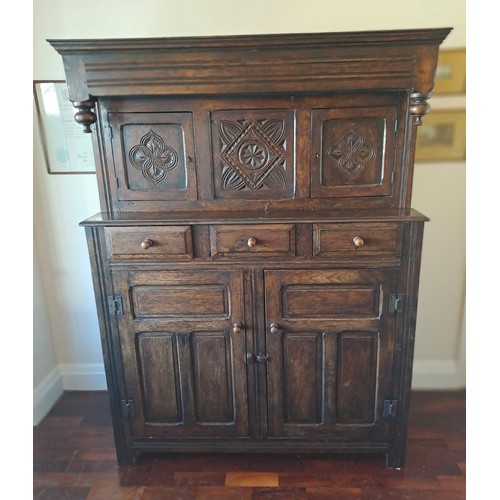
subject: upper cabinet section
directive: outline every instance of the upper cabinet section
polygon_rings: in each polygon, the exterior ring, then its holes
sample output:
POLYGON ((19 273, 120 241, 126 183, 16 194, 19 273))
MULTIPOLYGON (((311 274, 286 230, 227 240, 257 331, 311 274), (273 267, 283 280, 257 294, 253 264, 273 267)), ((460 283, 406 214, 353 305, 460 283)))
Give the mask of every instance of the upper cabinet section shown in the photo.
POLYGON ((416 127, 429 109, 427 102, 432 90, 439 46, 451 29, 442 29, 363 32, 150 39, 54 40, 48 41, 63 57, 70 98, 78 111, 75 118, 93 135, 102 212, 205 210, 265 210, 295 208, 310 210, 330 208, 409 208, 416 127))

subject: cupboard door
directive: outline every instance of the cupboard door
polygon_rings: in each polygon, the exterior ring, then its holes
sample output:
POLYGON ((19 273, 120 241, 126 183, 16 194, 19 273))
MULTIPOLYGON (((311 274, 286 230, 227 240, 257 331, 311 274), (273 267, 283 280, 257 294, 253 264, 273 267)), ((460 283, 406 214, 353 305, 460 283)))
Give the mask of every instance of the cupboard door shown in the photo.
POLYGON ((294 144, 295 122, 294 110, 286 109, 243 109, 239 110, 219 110, 211 112, 212 145, 215 195, 216 199, 286 199, 294 197, 294 162, 295 148, 294 144))
POLYGON ((153 113, 132 113, 110 112, 108 116, 110 130, 114 168, 114 175, 116 179, 116 197, 119 202, 130 202, 133 207, 135 202, 168 201, 188 201, 197 199, 196 170, 192 113, 157 112, 153 113))
POLYGON ((312 146, 313 150, 312 191, 312 198, 335 197, 375 197, 392 196, 395 159, 397 106, 375 106, 368 108, 344 108, 318 109, 312 111, 312 146))
POLYGON ((336 270, 289 270, 265 271, 266 303, 266 329, 269 437, 319 438, 324 437, 338 438, 385 439, 388 431, 387 422, 382 418, 383 402, 390 396, 395 326, 394 316, 388 314, 389 294, 397 288, 396 271, 385 271, 340 269, 336 270))
POLYGON ((166 437, 235 437, 248 435, 248 418, 246 380, 246 361, 242 273, 238 271, 175 272, 169 271, 119 271, 112 273, 116 293, 122 295, 123 313, 118 316, 119 330, 126 384, 126 399, 132 399, 135 415, 129 420, 133 438, 166 437))

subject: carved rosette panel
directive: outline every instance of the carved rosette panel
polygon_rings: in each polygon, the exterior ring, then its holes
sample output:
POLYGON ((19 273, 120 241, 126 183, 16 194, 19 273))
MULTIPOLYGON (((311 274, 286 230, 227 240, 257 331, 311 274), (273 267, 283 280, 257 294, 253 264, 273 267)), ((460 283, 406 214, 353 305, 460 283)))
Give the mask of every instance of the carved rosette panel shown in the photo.
POLYGON ((162 138, 151 129, 147 134, 142 137, 139 144, 131 148, 129 152, 129 159, 133 167, 142 171, 143 176, 149 181, 155 184, 159 183, 165 179, 168 171, 172 170, 178 165, 178 154, 173 148, 165 144, 162 138))
POLYGON ((351 123, 348 128, 342 132, 340 136, 327 148, 327 155, 331 157, 335 162, 339 171, 351 179, 358 177, 363 171, 366 165, 376 158, 377 153, 376 150, 360 133, 351 123))
POLYGON ((244 119, 236 121, 222 120, 219 125, 219 130, 221 145, 222 174, 221 181, 221 187, 223 191, 246 190, 255 191, 264 188, 286 190, 286 154, 285 121, 278 119, 270 119, 256 120, 244 119))

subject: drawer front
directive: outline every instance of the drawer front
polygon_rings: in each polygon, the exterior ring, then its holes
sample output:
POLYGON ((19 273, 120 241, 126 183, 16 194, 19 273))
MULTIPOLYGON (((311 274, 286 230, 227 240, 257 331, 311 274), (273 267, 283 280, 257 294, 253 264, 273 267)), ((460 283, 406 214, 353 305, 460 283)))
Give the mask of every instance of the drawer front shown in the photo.
POLYGON ((110 260, 128 259, 132 258, 182 260, 192 259, 193 255, 192 232, 190 226, 178 226, 156 227, 133 227, 105 228, 105 233, 108 255, 110 260))
POLYGON ((253 256, 257 255, 268 256, 295 256, 295 226, 292 224, 248 224, 246 225, 214 225, 210 227, 210 231, 211 253, 212 257, 243 256, 253 256))
POLYGON ((376 255, 380 255, 395 256, 399 255, 401 248, 401 233, 402 229, 400 223, 372 223, 368 224, 362 223, 341 223, 337 224, 313 224, 313 255, 317 257, 376 255))

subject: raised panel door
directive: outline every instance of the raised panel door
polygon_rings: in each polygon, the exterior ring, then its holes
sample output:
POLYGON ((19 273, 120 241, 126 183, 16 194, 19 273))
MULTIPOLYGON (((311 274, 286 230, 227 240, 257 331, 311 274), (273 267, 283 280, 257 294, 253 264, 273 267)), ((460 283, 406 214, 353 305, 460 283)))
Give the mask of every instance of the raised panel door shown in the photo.
POLYGON ((397 286, 397 273, 393 271, 337 269, 333 270, 281 270, 265 272, 266 304, 266 330, 269 437, 316 438, 322 437, 379 440, 386 438, 388 431, 387 422, 382 418, 383 402, 390 395, 395 326, 394 316, 388 313, 389 295, 397 286))
POLYGON ((238 437, 248 435, 248 409, 246 383, 246 361, 242 273, 226 271, 114 271, 113 276, 115 292, 121 295, 123 303, 123 314, 117 316, 125 375, 126 399, 133 400, 135 415, 130 418, 132 438, 177 437, 238 437))

